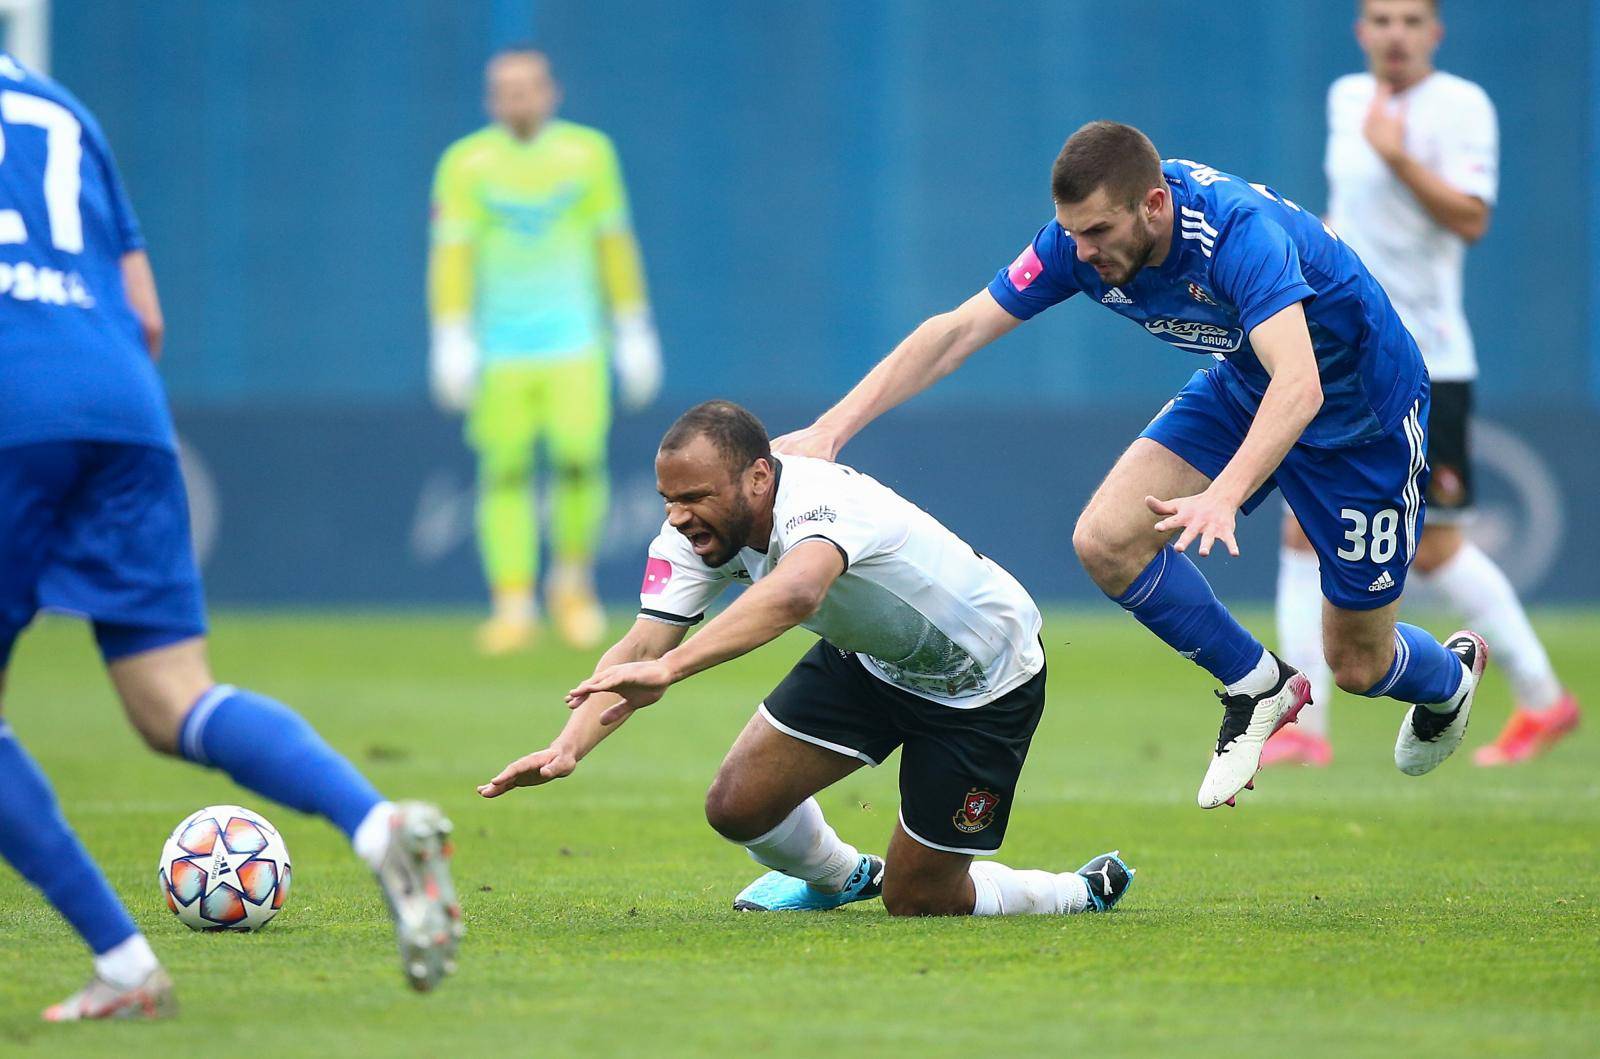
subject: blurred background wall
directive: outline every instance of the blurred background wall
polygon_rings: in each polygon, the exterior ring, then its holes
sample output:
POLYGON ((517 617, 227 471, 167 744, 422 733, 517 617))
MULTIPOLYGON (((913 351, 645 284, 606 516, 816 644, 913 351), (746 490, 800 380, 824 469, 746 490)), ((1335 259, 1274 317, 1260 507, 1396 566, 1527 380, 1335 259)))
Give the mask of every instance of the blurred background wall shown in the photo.
MULTIPOLYGON (((665 394, 652 411, 619 421, 612 458, 618 487, 601 586, 619 603, 637 586, 640 550, 660 518, 649 465, 658 432, 682 407, 714 394, 747 402, 776 433, 802 424, 850 385, 911 326, 978 290, 1050 216, 1047 169, 1065 135, 1087 119, 1110 116, 1145 128, 1164 155, 1199 159, 1273 185, 1310 208, 1326 202, 1321 165, 1327 83, 1362 64, 1351 33, 1354 3, 1019 0, 1005 4, 899 0, 786 4, 596 0, 237 0, 54 0, 51 71, 100 115, 142 217, 166 303, 170 340, 163 369, 189 450, 212 599, 229 603, 469 601, 481 593, 470 537, 470 461, 455 424, 426 403, 423 284, 429 179, 440 150, 481 123, 481 65, 494 45, 530 38, 550 53, 567 95, 563 115, 607 130, 621 150, 668 361, 665 394)), ((1467 303, 1482 361, 1486 509, 1477 530, 1536 600, 1600 599, 1600 576, 1581 531, 1600 514, 1592 452, 1600 437, 1600 357, 1594 152, 1600 133, 1600 14, 1585 0, 1506 6, 1447 0, 1440 66, 1481 82, 1499 107, 1503 190, 1491 232, 1469 255, 1467 303)), ((959 374, 852 443, 844 458, 896 486, 996 556, 1045 599, 1093 595, 1069 551, 1073 517, 1115 454, 1198 365, 1109 313, 1073 301, 983 352, 959 374)), ((1264 598, 1273 576, 1275 508, 1246 521, 1245 558, 1211 566, 1225 592, 1264 598)))

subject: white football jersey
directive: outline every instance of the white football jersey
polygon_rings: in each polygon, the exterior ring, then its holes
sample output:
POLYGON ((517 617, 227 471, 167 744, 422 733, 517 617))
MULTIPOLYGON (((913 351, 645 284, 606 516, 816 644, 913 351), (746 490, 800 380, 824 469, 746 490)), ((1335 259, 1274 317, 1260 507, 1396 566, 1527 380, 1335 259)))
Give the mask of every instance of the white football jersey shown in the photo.
POLYGON ((930 515, 865 474, 842 465, 811 458, 784 455, 779 463, 772 533, 765 552, 746 547, 724 567, 707 567, 684 536, 665 523, 651 546, 641 596, 641 616, 675 624, 692 625, 731 581, 754 582, 767 575, 793 546, 818 537, 837 546, 847 566, 816 613, 803 625, 837 647, 857 654, 870 673, 893 685, 956 709, 981 706, 1008 693, 1038 674, 1044 665, 1039 608, 1010 573, 969 546, 930 515))
MULTIPOLYGON (((1368 72, 1341 77, 1332 84, 1328 97, 1328 138, 1325 167, 1330 189, 1328 222, 1355 251, 1384 288, 1417 343, 1434 380, 1471 380, 1477 371, 1473 342, 1461 302, 1466 242, 1432 218, 1412 191, 1393 173, 1372 148, 1361 131, 1376 91, 1376 79, 1368 72)), ((1437 71, 1394 97, 1393 106, 1405 114, 1407 152, 1454 187, 1494 205, 1498 182, 1498 131, 1494 107, 1481 87, 1460 77, 1437 71)))

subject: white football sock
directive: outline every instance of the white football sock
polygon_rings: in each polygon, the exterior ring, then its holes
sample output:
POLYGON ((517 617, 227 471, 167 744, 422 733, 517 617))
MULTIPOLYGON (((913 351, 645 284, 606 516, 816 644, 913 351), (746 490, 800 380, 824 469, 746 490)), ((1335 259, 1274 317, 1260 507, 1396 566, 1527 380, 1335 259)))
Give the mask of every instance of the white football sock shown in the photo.
POLYGON ((1084 912, 1090 905, 1088 882, 1075 872, 1055 873, 1042 870, 1017 870, 996 861, 973 861, 969 870, 976 893, 973 916, 1060 914, 1084 912))
POLYGON ((808 798, 798 806, 776 828, 744 845, 751 858, 765 866, 803 880, 824 891, 839 892, 860 863, 860 853, 855 847, 841 841, 834 830, 826 821, 816 799, 808 798))
POLYGON ((95 974, 118 989, 132 989, 144 981, 160 965, 146 938, 141 934, 137 933, 104 953, 94 957, 95 974))
POLYGON ((1270 652, 1263 648, 1260 657, 1250 672, 1231 684, 1225 686, 1225 692, 1230 695, 1244 695, 1255 696, 1263 694, 1271 690, 1277 682, 1279 670, 1277 663, 1270 652))
POLYGON ((351 838, 352 847, 357 856, 375 872, 379 871, 391 840, 391 819, 396 806, 388 800, 376 804, 357 827, 351 838))
POLYGON ((1536 712, 1551 707, 1558 701, 1563 691, 1543 646, 1532 627, 1512 585, 1495 562, 1477 545, 1465 541, 1456 555, 1424 579, 1441 591, 1462 615, 1467 626, 1485 637, 1497 664, 1504 666, 1518 704, 1536 712))
POLYGON ((1275 605, 1279 649, 1282 659, 1305 674, 1311 684, 1312 703, 1300 711, 1297 724, 1305 731, 1326 738, 1329 732, 1330 705, 1335 687, 1330 669, 1325 660, 1322 631, 1322 598, 1319 563, 1315 553, 1281 546, 1275 605))

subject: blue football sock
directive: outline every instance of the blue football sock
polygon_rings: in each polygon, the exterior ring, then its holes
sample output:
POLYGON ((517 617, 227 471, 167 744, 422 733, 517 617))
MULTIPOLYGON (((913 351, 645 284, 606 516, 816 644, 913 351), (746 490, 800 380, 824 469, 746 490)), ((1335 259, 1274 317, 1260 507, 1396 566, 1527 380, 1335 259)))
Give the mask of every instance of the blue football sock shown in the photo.
POLYGON ((1395 629, 1394 658, 1388 671, 1378 683, 1363 693, 1367 697, 1389 697, 1413 704, 1436 704, 1449 702, 1458 691, 1464 678, 1464 667, 1460 659, 1442 646, 1427 632, 1413 625, 1397 623, 1395 629))
POLYGON ((1192 561, 1169 544, 1162 549, 1122 595, 1112 598, 1165 643, 1212 674, 1220 682, 1229 686, 1248 675, 1262 656, 1263 647, 1216 598, 1208 582, 1192 561))
POLYGON ((326 817, 350 837, 369 811, 384 799, 370 782, 321 738, 304 719, 284 705, 266 697, 227 685, 217 685, 200 697, 185 718, 180 735, 180 753, 188 760, 222 769, 239 785, 297 810, 326 817))
POLYGON ((96 955, 104 953, 138 933, 134 923, 105 878, 65 820, 48 781, 4 721, 0 719, 0 854, 63 915, 96 955))

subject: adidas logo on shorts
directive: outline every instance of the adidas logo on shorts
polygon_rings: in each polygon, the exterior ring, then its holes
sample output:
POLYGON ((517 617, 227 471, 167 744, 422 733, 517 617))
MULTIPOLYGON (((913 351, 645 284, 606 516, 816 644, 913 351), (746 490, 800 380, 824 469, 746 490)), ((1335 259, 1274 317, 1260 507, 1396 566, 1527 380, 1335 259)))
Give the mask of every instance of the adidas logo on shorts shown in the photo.
POLYGON ((1385 570, 1380 573, 1380 576, 1371 583, 1368 588, 1368 592, 1378 592, 1393 588, 1396 584, 1388 571, 1385 570))
POLYGON ((1100 302, 1107 305, 1129 305, 1133 304, 1133 300, 1122 292, 1119 287, 1112 287, 1101 297, 1100 302))

